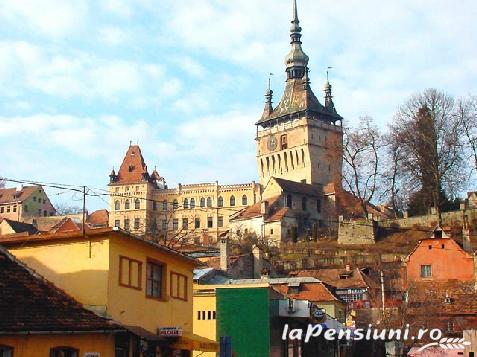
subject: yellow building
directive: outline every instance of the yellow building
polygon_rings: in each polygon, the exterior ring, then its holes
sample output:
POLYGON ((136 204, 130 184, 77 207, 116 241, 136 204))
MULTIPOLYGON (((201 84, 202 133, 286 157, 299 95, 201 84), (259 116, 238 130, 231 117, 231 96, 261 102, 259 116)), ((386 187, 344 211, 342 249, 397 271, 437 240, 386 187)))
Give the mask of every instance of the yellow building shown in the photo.
POLYGON ((140 149, 138 145, 130 145, 117 174, 113 169, 111 173, 109 186, 110 202, 110 226, 115 226, 140 235, 144 234, 151 238, 171 245, 184 242, 207 243, 217 242, 219 235, 228 229, 230 216, 243 208, 253 204, 259 200, 260 192, 260 186, 253 182, 245 184, 223 185, 216 183, 191 184, 187 185, 180 184, 175 188, 167 188, 164 178, 160 177, 156 170, 149 173, 140 149))
POLYGON ((190 348, 199 345, 208 350, 215 350, 216 346, 193 336, 192 315, 192 269, 198 265, 197 261, 175 251, 128 234, 116 228, 100 228, 88 230, 83 238, 82 232, 33 236, 26 238, 5 237, 0 240, 0 244, 6 246, 12 254, 79 301, 87 308, 107 318, 111 318, 139 334, 143 331, 145 340, 158 335, 164 328, 169 328, 182 335, 179 340, 170 341, 169 347, 177 344, 176 349, 190 348))

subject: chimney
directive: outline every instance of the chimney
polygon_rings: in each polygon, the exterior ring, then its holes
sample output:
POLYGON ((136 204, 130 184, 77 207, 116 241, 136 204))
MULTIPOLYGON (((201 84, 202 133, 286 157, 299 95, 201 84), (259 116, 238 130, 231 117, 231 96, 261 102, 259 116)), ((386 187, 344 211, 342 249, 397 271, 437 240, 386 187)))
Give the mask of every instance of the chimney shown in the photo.
POLYGON ((464 226, 462 230, 463 244, 463 249, 467 252, 472 254, 473 253, 471 244, 470 235, 470 230, 468 227, 464 226))
POLYGON ((253 263, 253 277, 256 278, 261 278, 262 271, 263 267, 263 253, 261 249, 256 245, 254 245, 252 249, 253 263))
POLYGON ((261 215, 265 216, 268 215, 269 211, 269 206, 268 201, 265 201, 265 200, 261 202, 261 207, 260 211, 261 215))
POLYGON ((228 238, 224 237, 223 236, 220 240, 220 269, 226 272, 228 268, 229 250, 228 238))

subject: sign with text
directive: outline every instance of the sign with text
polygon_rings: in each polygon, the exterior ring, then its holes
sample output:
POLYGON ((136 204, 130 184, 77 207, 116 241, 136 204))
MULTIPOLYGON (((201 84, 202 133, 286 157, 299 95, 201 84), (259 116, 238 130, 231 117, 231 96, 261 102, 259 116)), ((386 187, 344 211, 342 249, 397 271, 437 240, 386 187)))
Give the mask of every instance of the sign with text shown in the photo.
POLYGON ((100 357, 100 353, 98 352, 85 352, 84 355, 84 357, 100 357))
POLYGON ((159 335, 165 337, 178 337, 182 336, 182 328, 180 327, 163 327, 159 329, 159 335))

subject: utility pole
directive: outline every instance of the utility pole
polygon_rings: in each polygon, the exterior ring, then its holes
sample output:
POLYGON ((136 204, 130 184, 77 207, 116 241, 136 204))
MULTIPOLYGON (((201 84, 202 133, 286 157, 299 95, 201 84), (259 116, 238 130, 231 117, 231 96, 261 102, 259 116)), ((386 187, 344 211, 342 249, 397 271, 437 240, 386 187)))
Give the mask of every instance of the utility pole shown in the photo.
POLYGON ((382 270, 381 269, 380 274, 381 290, 382 308, 383 319, 384 321, 385 313, 385 301, 384 284, 384 274, 382 270))

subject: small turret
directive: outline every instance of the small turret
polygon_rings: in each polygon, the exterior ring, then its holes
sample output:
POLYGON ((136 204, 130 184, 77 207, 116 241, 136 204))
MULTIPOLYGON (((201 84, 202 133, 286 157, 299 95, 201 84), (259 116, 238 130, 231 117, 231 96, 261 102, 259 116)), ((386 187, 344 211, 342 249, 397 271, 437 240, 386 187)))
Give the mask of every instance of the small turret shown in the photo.
POLYGON ((112 183, 116 182, 117 178, 117 177, 114 167, 113 168, 109 176, 110 178, 110 183, 112 183))
POLYGON ((273 111, 272 99, 273 95, 273 91, 269 87, 266 92, 265 97, 265 104, 262 116, 262 119, 265 118, 269 117, 273 111))

